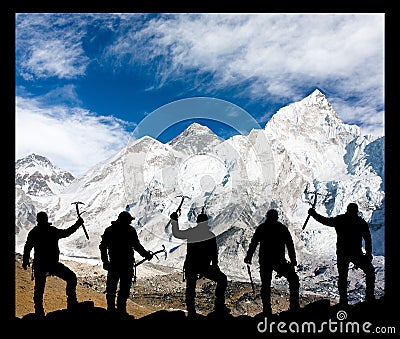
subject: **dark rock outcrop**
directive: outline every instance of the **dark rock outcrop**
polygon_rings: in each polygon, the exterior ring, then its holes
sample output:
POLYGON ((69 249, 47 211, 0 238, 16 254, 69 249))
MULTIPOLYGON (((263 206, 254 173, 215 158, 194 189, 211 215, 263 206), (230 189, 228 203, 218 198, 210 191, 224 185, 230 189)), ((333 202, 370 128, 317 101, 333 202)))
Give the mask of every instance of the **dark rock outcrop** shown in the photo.
POLYGON ((71 334, 78 337, 108 336, 112 337, 123 333, 128 336, 139 336, 149 338, 175 338, 207 336, 209 338, 251 338, 268 336, 297 335, 303 336, 316 335, 330 336, 335 335, 364 335, 373 334, 382 329, 388 334, 400 330, 398 317, 393 313, 390 303, 383 297, 371 303, 362 302, 344 307, 339 304, 331 306, 329 300, 322 299, 311 303, 296 311, 286 311, 268 316, 261 314, 252 317, 243 315, 234 317, 229 314, 219 316, 213 313, 206 315, 199 315, 195 318, 187 318, 185 312, 162 310, 137 319, 130 315, 110 312, 98 307, 94 307, 92 302, 83 302, 73 310, 64 309, 48 313, 45 317, 39 319, 33 314, 29 314, 21 318, 16 318, 15 322, 18 334, 23 328, 33 335, 55 337, 59 334, 65 336, 71 334))

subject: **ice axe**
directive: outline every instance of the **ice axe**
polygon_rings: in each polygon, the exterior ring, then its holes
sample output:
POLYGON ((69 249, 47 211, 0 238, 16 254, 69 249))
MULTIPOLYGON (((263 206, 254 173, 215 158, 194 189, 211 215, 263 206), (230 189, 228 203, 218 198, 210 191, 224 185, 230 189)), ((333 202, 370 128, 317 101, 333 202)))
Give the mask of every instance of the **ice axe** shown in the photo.
MULTIPOLYGON (((165 256, 165 260, 167 257, 167 253, 164 245, 162 245, 162 249, 160 250, 155 251, 157 252, 149 252, 158 259, 157 255, 155 254, 161 253, 163 252, 165 256)), ((145 258, 141 260, 134 264, 135 268, 136 267, 143 263, 148 259, 145 258)))
MULTIPOLYGON (((78 218, 81 217, 81 212, 80 214, 78 205, 80 204, 84 204, 83 202, 77 201, 78 202, 74 202, 70 204, 75 204, 76 210, 78 217, 78 218)), ((89 241, 89 236, 83 223, 82 225, 81 225, 84 231, 86 237, 89 241)))
MULTIPOLYGON (((180 215, 181 213, 181 208, 183 204, 185 198, 191 199, 190 198, 190 197, 183 195, 179 195, 175 197, 181 197, 181 201, 176 211, 174 211, 180 215)), ((167 231, 169 226, 171 222, 171 218, 165 227, 165 233, 168 234, 168 232, 167 231)))
MULTIPOLYGON (((133 283, 136 283, 136 267, 142 264, 146 261, 149 260, 145 258, 137 262, 133 265, 134 273, 133 279, 133 283)), ((167 252, 164 245, 162 245, 162 249, 155 252, 151 252, 150 250, 150 253, 158 259, 157 255, 156 254, 163 252, 165 255, 165 260, 167 257, 167 252)))
MULTIPOLYGON (((311 208, 315 209, 317 202, 317 197, 318 195, 323 196, 323 194, 318 193, 315 191, 311 192, 305 192, 309 194, 314 194, 314 199, 312 203, 312 207, 311 208)), ((304 230, 309 220, 311 215, 309 214, 308 214, 306 219, 303 225, 302 230, 304 230)))

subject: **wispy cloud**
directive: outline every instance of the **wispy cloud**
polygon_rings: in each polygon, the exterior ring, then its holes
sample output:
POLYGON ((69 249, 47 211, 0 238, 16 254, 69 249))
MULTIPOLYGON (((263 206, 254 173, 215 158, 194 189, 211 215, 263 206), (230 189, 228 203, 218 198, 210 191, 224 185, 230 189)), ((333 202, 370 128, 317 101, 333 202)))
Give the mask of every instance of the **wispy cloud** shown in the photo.
POLYGON ((20 74, 26 79, 31 79, 55 77, 62 79, 71 79, 84 74, 90 60, 84 51, 82 44, 82 39, 86 33, 84 26, 72 15, 66 17, 62 15, 36 14, 21 14, 16 17, 17 22, 16 37, 16 52, 20 74))
MULTIPOLYGON (((285 75, 291 75, 289 80, 296 80, 296 76, 316 77, 342 79, 357 75, 381 73, 383 42, 383 15, 350 15, 320 14, 298 15, 290 14, 220 15, 182 15, 178 14, 159 17, 149 21, 143 29, 130 31, 119 38, 108 50, 126 59, 129 54, 132 61, 140 57, 153 59, 161 56, 165 56, 163 68, 159 68, 160 73, 172 74, 189 69, 196 69, 214 74, 221 86, 226 86, 252 78, 273 94, 280 96, 282 92, 274 90, 274 85, 268 85, 270 81, 282 82, 285 75), (134 48, 139 43, 139 48, 134 48)), ((294 83, 290 88, 296 88, 294 83)))
POLYGON ((130 136, 125 129, 124 122, 111 117, 96 116, 83 109, 60 106, 44 107, 38 100, 34 99, 17 98, 16 111, 16 137, 17 149, 16 160, 31 153, 38 153, 49 158, 54 164, 63 169, 69 171, 76 176, 81 174, 95 164, 112 156, 126 146, 130 136))
POLYGON ((83 104, 81 100, 80 100, 76 91, 75 85, 71 84, 57 87, 44 94, 43 96, 39 98, 41 102, 46 102, 52 105, 67 104, 78 107, 83 104))

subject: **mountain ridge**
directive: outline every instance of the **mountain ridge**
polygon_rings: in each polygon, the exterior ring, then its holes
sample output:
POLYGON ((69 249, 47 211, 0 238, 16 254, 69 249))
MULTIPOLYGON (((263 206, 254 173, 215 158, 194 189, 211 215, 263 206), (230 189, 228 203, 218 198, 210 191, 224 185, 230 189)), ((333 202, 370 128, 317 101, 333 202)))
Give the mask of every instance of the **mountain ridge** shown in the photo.
POLYGON ((70 172, 62 170, 52 164, 48 158, 32 153, 25 157, 17 160, 15 165, 16 171, 15 181, 17 186, 24 190, 27 194, 35 196, 40 196, 56 194, 60 193, 65 187, 75 179, 73 175, 70 172))

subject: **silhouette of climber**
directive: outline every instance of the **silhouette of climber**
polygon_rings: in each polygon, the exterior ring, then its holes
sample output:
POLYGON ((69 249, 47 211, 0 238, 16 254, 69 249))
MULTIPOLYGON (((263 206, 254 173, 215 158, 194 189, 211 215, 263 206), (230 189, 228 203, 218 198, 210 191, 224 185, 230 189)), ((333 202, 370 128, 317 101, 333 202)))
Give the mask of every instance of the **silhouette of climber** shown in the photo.
POLYGON ((191 318, 196 316, 195 302, 196 292, 196 283, 198 278, 203 277, 216 282, 214 309, 214 314, 219 315, 227 315, 230 311, 225 304, 225 293, 227 286, 227 277, 220 269, 218 265, 218 249, 215 235, 210 229, 208 222, 208 216, 202 213, 197 216, 197 224, 195 227, 183 230, 179 230, 178 218, 178 214, 174 212, 170 215, 172 228, 172 234, 177 238, 187 240, 187 251, 184 266, 186 284, 185 299, 188 315, 191 318))
POLYGON ((362 269, 366 276, 366 301, 371 301, 375 300, 374 292, 375 278, 375 271, 372 262, 373 257, 372 252, 372 241, 368 223, 363 218, 358 215, 358 205, 354 203, 349 203, 345 213, 332 217, 325 217, 319 214, 311 207, 308 212, 315 220, 327 226, 335 227, 337 237, 336 250, 337 258, 338 279, 339 301, 341 305, 348 305, 347 286, 349 263, 351 262, 358 268, 362 269), (364 255, 362 247, 363 239, 365 244, 365 253, 364 255))
POLYGON ((263 313, 267 315, 272 313, 271 302, 271 289, 272 271, 274 271, 288 280, 290 293, 290 309, 295 310, 299 309, 299 279, 295 269, 297 265, 296 254, 293 241, 290 233, 287 227, 278 221, 278 212, 274 209, 269 209, 266 214, 266 220, 257 227, 250 243, 244 262, 250 265, 255 251, 258 244, 260 244, 259 253, 260 276, 261 280, 261 297, 263 305, 263 313), (288 262, 285 257, 285 252, 286 248, 291 262, 288 262))
POLYGON ((108 226, 104 231, 99 247, 103 264, 103 268, 108 271, 107 275, 106 292, 107 310, 111 311, 115 311, 115 300, 117 292, 118 281, 119 283, 119 288, 116 306, 116 310, 122 314, 126 314, 126 305, 132 283, 132 279, 134 275, 134 263, 135 265, 134 251, 137 251, 140 255, 150 261, 153 256, 151 252, 146 250, 139 241, 137 233, 134 227, 130 225, 131 221, 135 219, 128 211, 123 211, 119 213, 117 220, 111 222, 111 226, 108 226))
POLYGON ((34 290, 34 302, 35 314, 42 318, 45 314, 43 306, 43 298, 47 276, 56 276, 66 281, 67 308, 71 309, 78 304, 76 293, 77 279, 76 274, 69 268, 59 261, 59 256, 60 252, 58 242, 61 238, 65 238, 73 234, 84 222, 80 216, 75 224, 66 229, 59 229, 53 226, 48 220, 48 215, 42 211, 37 213, 36 219, 37 224, 28 234, 26 242, 24 246, 23 260, 22 267, 26 270, 30 263, 30 254, 32 249, 34 249, 33 270, 35 283, 34 290))

